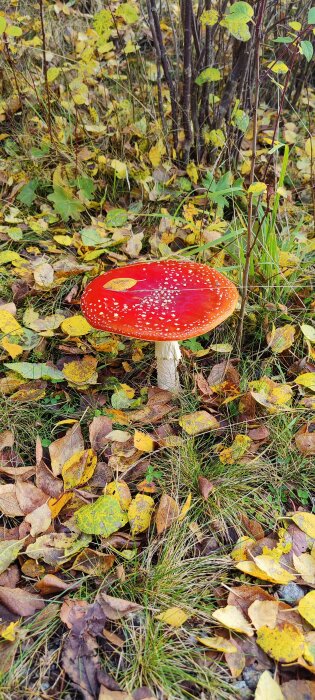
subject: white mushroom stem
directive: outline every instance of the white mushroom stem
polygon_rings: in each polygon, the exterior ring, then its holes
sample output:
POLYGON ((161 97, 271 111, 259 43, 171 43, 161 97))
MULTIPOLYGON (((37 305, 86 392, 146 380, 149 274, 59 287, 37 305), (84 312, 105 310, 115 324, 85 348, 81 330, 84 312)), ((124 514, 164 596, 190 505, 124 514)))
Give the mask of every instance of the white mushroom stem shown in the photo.
POLYGON ((179 393, 180 389, 179 374, 178 376, 177 367, 181 357, 181 353, 179 345, 177 341, 162 341, 155 343, 155 354, 157 362, 157 383, 159 388, 168 390, 174 393, 179 393))

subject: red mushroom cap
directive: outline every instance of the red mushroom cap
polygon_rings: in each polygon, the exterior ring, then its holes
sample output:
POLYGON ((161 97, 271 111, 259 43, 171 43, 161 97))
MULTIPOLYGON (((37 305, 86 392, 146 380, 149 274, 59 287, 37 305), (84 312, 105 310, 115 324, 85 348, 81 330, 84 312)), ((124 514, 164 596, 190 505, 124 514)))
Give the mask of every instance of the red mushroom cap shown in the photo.
POLYGON ((82 311, 92 327, 130 337, 153 341, 182 340, 206 333, 230 316, 234 310, 238 299, 238 293, 234 284, 218 271, 203 264, 187 261, 168 260, 156 262, 139 263, 111 270, 97 277, 88 284, 82 296, 81 305, 82 311))

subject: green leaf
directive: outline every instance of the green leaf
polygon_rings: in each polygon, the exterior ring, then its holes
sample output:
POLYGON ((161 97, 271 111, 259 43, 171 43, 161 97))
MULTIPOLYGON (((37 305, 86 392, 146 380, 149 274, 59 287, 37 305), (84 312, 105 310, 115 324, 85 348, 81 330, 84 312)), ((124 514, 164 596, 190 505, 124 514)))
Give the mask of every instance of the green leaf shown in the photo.
POLYGON ((115 391, 111 398, 111 403, 113 408, 117 410, 122 410, 130 408, 130 407, 133 402, 128 397, 126 392, 122 389, 115 391))
POLYGON ((47 364, 43 363, 38 363, 38 364, 27 362, 16 362, 14 363, 4 363, 4 366, 26 379, 30 379, 37 380, 39 379, 57 381, 64 381, 65 379, 61 371, 52 367, 47 364))
POLYGON ((106 226, 111 227, 120 227, 127 223, 128 217, 128 213, 125 209, 119 208, 115 208, 110 210, 109 211, 106 218, 106 226))
POLYGON ((60 186, 57 186, 54 188, 54 192, 48 195, 47 199, 53 203, 56 211, 61 217, 64 221, 68 221, 71 218, 77 221, 80 217, 80 212, 84 209, 84 205, 77 199, 72 197, 72 196, 67 190, 60 186))
POLYGON ((126 2, 119 5, 115 12, 115 15, 122 18, 127 24, 131 24, 135 23, 139 19, 139 15, 137 7, 134 4, 126 2))
POLYGON ((237 109, 235 113, 234 118, 235 124, 239 130, 243 132, 244 133, 246 132, 249 124, 249 117, 244 110, 240 109, 237 109))
POLYGON ((93 26, 99 37, 101 37, 104 42, 109 38, 113 24, 114 24, 112 14, 109 9, 103 9, 94 15, 93 22, 93 26))
POLYGON ((285 37, 279 37, 273 40, 274 43, 287 44, 293 43, 294 39, 293 37, 283 36, 285 37))
POLYGON ((55 66, 51 66, 53 67, 48 68, 47 73, 47 77, 48 83, 51 83, 52 82, 59 76, 60 72, 60 68, 55 66))
POLYGON ((78 510, 75 517, 78 526, 82 532, 89 534, 101 535, 107 537, 116 532, 128 522, 128 517, 127 513, 123 511, 118 501, 114 496, 108 495, 102 495, 92 504, 84 506, 78 510))
POLYGON ((40 181, 37 178, 30 180, 27 184, 23 186, 18 195, 17 200, 28 207, 32 205, 36 196, 36 190, 40 181))
POLYGON ((80 190, 85 197, 86 199, 90 200, 95 191, 96 187, 95 183, 94 183, 93 179, 88 176, 84 175, 85 176, 80 176, 77 181, 80 190))
POLYGON ((50 147, 48 144, 47 145, 43 145, 42 148, 33 147, 30 149, 30 153, 31 157, 36 158, 41 158, 45 156, 49 153, 50 147))
POLYGON ((91 226, 92 227, 86 227, 80 231, 80 235, 82 240, 83 245, 89 247, 94 247, 105 243, 106 239, 100 235, 99 231, 95 228, 91 226))
POLYGON ((315 24, 315 7, 313 7, 309 9, 308 16, 308 24, 312 25, 315 24))
POLYGON ((19 27, 15 25, 8 25, 6 29, 6 32, 7 36, 14 37, 20 37, 22 34, 22 29, 19 27))
POLYGON ((229 9, 225 16, 221 21, 220 24, 228 29, 231 34, 240 41, 247 41, 250 37, 250 32, 248 27, 248 23, 251 19, 253 15, 253 8, 246 2, 239 1, 241 2, 235 2, 229 9))
POLYGON ((308 40, 304 40, 300 42, 300 46, 302 54, 304 55, 308 63, 309 62, 310 62, 313 56, 313 51, 314 53, 312 42, 308 40))
POLYGON ((196 79, 195 83, 200 86, 204 84, 204 83, 213 82, 221 80, 221 76, 220 72, 217 68, 211 67, 210 67, 203 70, 196 79))
POLYGON ((0 19, 0 34, 1 34, 5 31, 7 23, 5 17, 1 16, 0 19))
POLYGON ((24 539, 22 540, 4 540, 0 542, 0 575, 4 572, 16 558, 20 551, 24 545, 24 539))

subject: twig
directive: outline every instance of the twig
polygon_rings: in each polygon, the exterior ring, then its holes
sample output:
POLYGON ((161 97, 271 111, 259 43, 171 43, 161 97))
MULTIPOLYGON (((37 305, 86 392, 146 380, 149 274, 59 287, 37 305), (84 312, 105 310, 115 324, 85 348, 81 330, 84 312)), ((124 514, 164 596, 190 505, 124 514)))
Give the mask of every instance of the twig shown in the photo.
MULTIPOLYGON (((259 0, 258 13, 255 30, 254 68, 255 81, 254 86, 255 90, 253 112, 253 131, 252 146, 251 165, 249 185, 253 184, 255 176, 255 171, 257 151, 258 121, 259 92, 260 84, 260 52, 261 34, 265 8, 266 4, 266 0, 259 0)), ((245 263, 242 284, 242 298, 238 325, 236 339, 239 350, 241 350, 243 339, 244 318, 248 292, 248 285, 252 246, 253 224, 253 192, 249 192, 247 230, 245 263)))
POLYGON ((44 19, 43 0, 39 0, 39 6, 41 29, 43 46, 42 50, 43 62, 43 73, 44 77, 47 100, 47 124, 50 137, 50 141, 53 142, 52 127, 51 110, 50 91, 49 87, 47 71, 48 71, 47 65, 46 46, 46 36, 45 32, 44 19))
POLYGON ((9 45, 6 33, 3 34, 4 46, 4 52, 6 56, 9 65, 11 69, 13 74, 13 78, 18 95, 21 106, 22 109, 23 107, 23 101, 22 97, 18 83, 15 67, 14 63, 9 46, 9 45))
POLYGON ((150 4, 150 0, 147 0, 147 6, 149 22, 150 27, 155 50, 156 57, 157 73, 157 83, 158 103, 158 107, 161 120, 164 137, 168 155, 170 155, 169 150, 169 146, 167 138, 167 128, 164 110, 163 105, 162 82, 161 71, 161 63, 162 65, 160 46, 157 38, 154 21, 153 15, 150 4))
POLYGON ((190 152, 192 140, 191 119, 191 93, 192 71, 192 5, 191 0, 185 0, 184 7, 184 45, 183 68, 183 126, 185 137, 185 141, 183 151, 183 160, 185 165, 187 165, 189 161, 190 152))

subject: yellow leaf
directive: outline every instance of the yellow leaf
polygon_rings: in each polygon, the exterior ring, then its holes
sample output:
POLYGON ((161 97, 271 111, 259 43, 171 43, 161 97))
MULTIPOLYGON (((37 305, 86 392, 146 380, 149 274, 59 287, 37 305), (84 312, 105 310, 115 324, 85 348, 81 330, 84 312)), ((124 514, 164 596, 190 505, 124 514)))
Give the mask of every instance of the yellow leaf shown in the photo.
POLYGON ((231 641, 220 636, 216 636, 212 637, 197 637, 196 640, 208 648, 218 651, 226 653, 237 653, 238 649, 231 641))
POLYGON ((239 562, 243 561, 247 559, 247 550, 250 545, 255 544, 255 540, 247 536, 241 536, 236 543, 231 553, 231 556, 234 561, 239 562))
POLYGON ((13 251, 9 250, 5 250, 5 251, 0 252, 0 265, 6 264, 10 262, 16 263, 19 262, 23 262, 23 258, 17 253, 13 251))
POLYGON ((105 289, 107 289, 115 291, 124 291, 133 287, 137 284, 137 280, 132 278, 114 278, 107 282, 104 286, 105 289))
POLYGON ((295 380, 295 381, 298 385, 305 386, 305 387, 310 389, 315 392, 315 372, 308 372, 298 375, 295 380))
POLYGON ((294 581, 296 577, 285 569, 273 558, 265 554, 263 554, 253 558, 254 562, 259 569, 265 572, 271 582, 285 585, 292 581, 294 581))
POLYGON ((315 514, 310 513, 306 512, 297 511, 291 518, 296 525, 311 538, 315 539, 315 514))
POLYGON ((88 334, 92 329, 92 328, 83 315, 78 314, 66 319, 62 322, 61 327, 62 331, 67 335, 73 337, 82 336, 88 334))
POLYGON ((62 469, 62 475, 64 482, 64 486, 66 490, 72 489, 89 481, 93 475, 97 462, 97 457, 92 449, 82 451, 78 451, 66 461, 62 469))
POLYGON ((123 383, 119 385, 123 390, 129 399, 133 399, 135 395, 135 390, 127 384, 123 383))
POLYGON ((312 590, 303 597, 298 603, 298 609, 301 616, 315 628, 315 590, 312 590))
POLYGON ((157 144, 152 147, 149 151, 149 158, 153 166, 153 167, 157 167, 160 163, 162 159, 162 156, 166 154, 166 149, 164 145, 162 140, 159 140, 157 144))
POLYGON ((53 236, 54 239, 58 244, 66 246, 69 246, 73 244, 73 239, 71 236, 67 235, 62 235, 56 234, 58 235, 53 236))
POLYGON ((190 616, 184 612, 181 608, 175 606, 170 608, 169 608, 163 612, 158 615, 156 615, 156 619, 161 621, 169 625, 174 628, 178 628, 182 626, 190 616))
POLYGON ((290 623, 283 623, 272 629, 265 625, 260 628, 257 632, 257 643, 265 652, 277 661, 285 663, 289 663, 294 661, 302 655, 304 648, 304 637, 298 628, 294 625, 290 623))
POLYGON ((114 481, 107 484, 104 490, 105 494, 113 495, 119 503, 123 511, 128 510, 131 503, 132 499, 129 487, 125 481, 114 481))
POLYGON ((271 62, 268 64, 268 68, 270 68, 274 73, 279 74, 284 74, 288 72, 288 66, 282 61, 277 61, 275 62, 271 62))
POLYGON ((259 195, 265 192, 266 192, 267 188, 266 184, 262 182, 256 182, 252 184, 251 184, 248 190, 248 193, 253 193, 251 194, 259 195))
POLYGON ((191 506, 192 496, 191 491, 188 495, 186 500, 183 506, 182 507, 178 517, 178 521, 181 522, 186 516, 191 506))
POLYGON ((238 632, 243 633, 250 637, 254 635, 253 629, 248 622, 240 609, 233 605, 227 605, 226 607, 220 608, 212 613, 212 617, 221 624, 226 627, 233 630, 238 632))
POLYGON ((197 184, 198 180, 198 170, 195 164, 196 163, 190 162, 187 167, 186 170, 187 173, 191 181, 195 184, 197 184))
POLYGON ((134 444, 135 448, 141 451, 146 452, 152 452, 154 449, 154 440, 148 435, 140 431, 136 430, 134 436, 134 444))
POLYGON ((117 159, 113 159, 111 162, 111 167, 114 169, 116 177, 119 179, 126 179, 128 176, 127 166, 124 162, 120 161, 117 159))
POLYGON ((235 437, 233 442, 231 446, 220 451, 219 455, 219 459, 222 464, 234 464, 245 454, 249 447, 251 443, 251 438, 245 435, 240 434, 235 437))
POLYGON ((301 326, 301 330, 305 338, 311 342, 311 343, 315 343, 315 329, 313 326, 306 324, 302 324, 301 326))
POLYGON ((302 27, 301 23, 297 21, 292 21, 288 23, 291 28, 296 31, 300 31, 302 27))
POLYGON ((284 696, 278 683, 274 680, 269 671, 265 670, 260 677, 256 688, 254 700, 285 700, 284 696))
POLYGON ((215 9, 211 9, 209 10, 203 10, 203 11, 200 16, 200 22, 202 26, 213 26, 217 23, 218 19, 218 13, 215 9))
POLYGON ((11 622, 7 625, 0 625, 0 636, 7 641, 11 642, 15 641, 17 629, 20 621, 19 620, 15 622, 11 622))
POLYGON ((49 499, 48 504, 51 511, 52 519, 56 518, 62 509, 66 504, 67 502, 71 500, 73 494, 69 493, 64 493, 58 498, 53 498, 49 499))
POLYGON ((248 615, 255 629, 257 630, 263 626, 264 624, 273 629, 276 625, 279 606, 279 602, 271 600, 259 600, 257 599, 249 606, 248 611, 248 615))
POLYGON ((275 583, 275 581, 271 581, 270 575, 268 575, 261 569, 252 561, 244 561, 237 563, 236 568, 246 574, 262 580, 270 582, 275 583))
POLYGON ((136 535, 147 530, 150 525, 152 515, 154 507, 154 500, 149 496, 142 494, 137 494, 130 504, 128 511, 128 517, 130 524, 132 534, 136 535))
POLYGON ((304 657, 308 663, 315 666, 315 632, 309 632, 305 637, 305 646, 303 654, 304 657))
POLYGON ((15 318, 9 311, 5 310, 0 310, 0 331, 7 335, 11 334, 16 335, 23 335, 23 329, 22 327, 15 318))
POLYGON ((269 413, 273 413, 277 412, 278 408, 287 409, 286 404, 291 401, 293 393, 291 387, 287 384, 278 384, 268 377, 264 376, 261 379, 249 382, 250 393, 256 401, 267 409, 269 413))
POLYGON ((97 380, 96 368, 97 366, 97 359, 90 355, 85 355, 80 359, 72 361, 66 364, 63 369, 63 374, 68 381, 75 385, 82 385, 90 383, 95 383, 95 379, 97 380))
POLYGON ((299 557, 293 553, 293 563, 296 571, 300 574, 304 581, 310 585, 315 585, 315 559, 312 555, 307 553, 302 553, 299 557))
POLYGON ((52 266, 48 263, 43 263, 37 266, 36 266, 33 273, 36 284, 40 287, 49 288, 53 282, 54 278, 54 270, 52 266))
POLYGON ((272 351, 276 354, 280 354, 285 350, 291 347, 294 341, 295 331, 295 326, 287 324, 282 327, 277 328, 273 328, 272 332, 267 335, 267 340, 270 347, 272 351))
POLYGON ((59 76, 60 72, 60 68, 56 67, 49 67, 47 71, 47 77, 48 83, 50 83, 52 82, 59 76))
POLYGON ((24 352, 24 348, 16 343, 10 341, 9 337, 4 337, 1 341, 1 345, 6 352, 14 359, 24 352))
POLYGON ((216 418, 204 410, 200 410, 193 413, 183 415, 179 420, 179 424, 187 434, 192 435, 196 435, 202 432, 213 429, 219 429, 219 424, 216 418))

